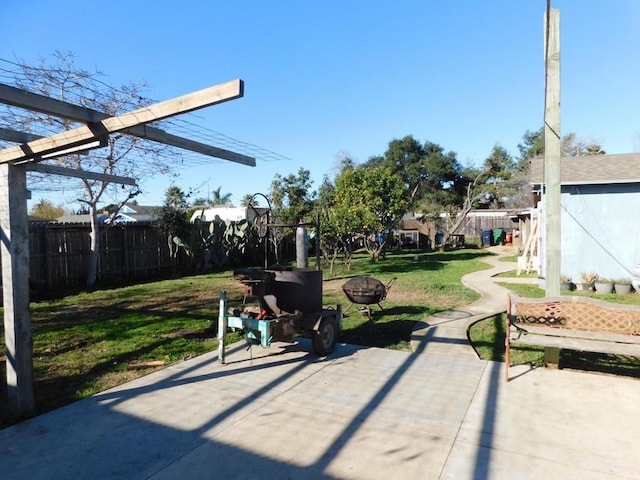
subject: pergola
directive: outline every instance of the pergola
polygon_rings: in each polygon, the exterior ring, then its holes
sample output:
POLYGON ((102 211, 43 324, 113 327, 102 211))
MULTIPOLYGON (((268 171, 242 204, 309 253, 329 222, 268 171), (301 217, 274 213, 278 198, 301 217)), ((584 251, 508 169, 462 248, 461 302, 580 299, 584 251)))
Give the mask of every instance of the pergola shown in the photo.
POLYGON ((71 104, 6 85, 0 84, 0 103, 83 123, 80 127, 44 137, 4 128, 0 130, 0 139, 20 144, 0 150, 0 228, 6 357, 6 372, 10 413, 16 418, 31 415, 34 410, 33 377, 33 346, 29 305, 29 249, 26 172, 31 171, 105 181, 122 184, 135 185, 135 180, 130 178, 43 164, 42 160, 104 146, 109 135, 119 132, 206 155, 255 167, 255 158, 170 134, 146 124, 242 97, 244 88, 242 80, 238 79, 217 85, 116 116, 110 116, 98 111, 71 104))

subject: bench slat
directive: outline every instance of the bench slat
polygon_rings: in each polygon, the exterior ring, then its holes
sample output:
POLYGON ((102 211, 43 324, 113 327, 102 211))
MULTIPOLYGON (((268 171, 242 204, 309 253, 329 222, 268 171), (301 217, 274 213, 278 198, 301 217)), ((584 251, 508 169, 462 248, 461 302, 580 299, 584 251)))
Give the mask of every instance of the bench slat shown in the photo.
POLYGON ((519 338, 510 340, 510 344, 520 344, 535 345, 580 351, 586 351, 629 356, 640 357, 640 345, 636 344, 609 342, 611 341, 593 340, 543 335, 530 334, 528 335, 523 335, 519 338))
MULTIPOLYGON (((556 337, 606 341, 619 343, 640 345, 640 336, 611 333, 596 332, 579 330, 573 330, 564 328, 544 327, 528 325, 520 327, 534 335, 546 335, 556 337)), ((514 329, 510 338, 513 338, 517 335, 514 329)))

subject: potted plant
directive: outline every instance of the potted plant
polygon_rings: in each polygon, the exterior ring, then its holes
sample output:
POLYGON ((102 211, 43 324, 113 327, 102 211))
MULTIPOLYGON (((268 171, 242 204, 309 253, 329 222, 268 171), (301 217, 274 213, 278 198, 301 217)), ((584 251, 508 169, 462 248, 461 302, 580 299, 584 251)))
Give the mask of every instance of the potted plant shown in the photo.
POLYGON ((595 289, 597 293, 602 294, 609 294, 613 292, 614 282, 613 280, 608 278, 602 277, 598 277, 595 281, 595 289))
POLYGON ((622 279, 618 279, 614 280, 614 284, 615 292, 618 294, 626 294, 631 293, 632 287, 632 283, 630 279, 626 278, 620 278, 622 279))
POLYGON ((560 290, 572 290, 573 287, 572 276, 568 274, 561 274, 560 279, 560 290))
POLYGON ((592 291, 594 288, 594 284, 598 277, 598 275, 594 272, 581 272, 580 276, 581 282, 581 289, 584 291, 592 291))

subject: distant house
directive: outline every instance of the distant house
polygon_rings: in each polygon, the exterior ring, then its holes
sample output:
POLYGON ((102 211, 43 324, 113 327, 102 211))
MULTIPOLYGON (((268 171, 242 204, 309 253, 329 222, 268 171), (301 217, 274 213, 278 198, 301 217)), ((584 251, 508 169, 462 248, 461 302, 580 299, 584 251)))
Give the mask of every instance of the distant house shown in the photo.
POLYGON ((398 241, 402 247, 409 247, 421 249, 430 249, 434 245, 435 229, 433 222, 427 222, 420 220, 415 212, 409 212, 402 218, 398 232, 398 241))
MULTIPOLYGON (((106 223, 110 222, 116 224, 144 222, 146 223, 158 221, 157 220, 160 207, 152 206, 128 205, 124 205, 112 221, 109 220, 109 213, 105 212, 97 216, 100 223, 106 223)), ((90 216, 87 214, 80 214, 78 215, 64 215, 56 220, 60 223, 90 223, 90 216)))
POLYGON ((251 221, 257 217, 266 213, 268 209, 265 207, 254 207, 225 205, 215 205, 217 206, 197 208, 192 215, 190 220, 192 223, 196 221, 213 221, 216 216, 223 220, 234 221, 246 220, 251 221))
MULTIPOLYGON (((572 275, 574 281, 579 281, 580 272, 592 271, 606 278, 630 278, 635 265, 640 264, 640 154, 616 154, 561 158, 561 272, 572 275)), ((546 227, 544 221, 544 211, 546 200, 543 184, 543 159, 533 159, 531 165, 530 178, 533 188, 540 193, 542 209, 540 226, 541 256, 545 253, 546 227)), ((541 257, 542 272, 543 278, 545 262, 541 257)))
POLYGON ((120 208, 116 216, 113 221, 115 223, 124 223, 147 222, 156 221, 161 207, 153 206, 129 205, 125 205, 120 208))
MULTIPOLYGON (((447 245, 456 246, 461 246, 470 239, 481 239, 483 230, 500 228, 506 232, 516 232, 523 228, 523 212, 503 209, 477 209, 468 213, 464 223, 458 229, 447 241, 447 245)), ((409 212, 403 216, 398 231, 398 239, 401 246, 410 247, 417 247, 421 249, 428 249, 439 247, 443 237, 443 233, 449 222, 449 214, 441 213, 439 222, 424 220, 419 212, 409 212)), ((512 236, 515 245, 520 245, 520 236, 512 236)))

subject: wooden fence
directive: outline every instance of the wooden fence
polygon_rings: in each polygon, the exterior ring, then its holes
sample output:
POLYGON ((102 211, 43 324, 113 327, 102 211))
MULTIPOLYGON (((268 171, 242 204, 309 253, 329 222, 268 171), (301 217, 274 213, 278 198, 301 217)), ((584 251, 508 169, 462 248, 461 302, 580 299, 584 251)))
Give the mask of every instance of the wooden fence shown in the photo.
POLYGON ((474 216, 468 216, 466 220, 458 231, 457 233, 465 235, 466 238, 481 238, 483 230, 492 230, 498 228, 504 229, 506 231, 510 231, 518 228, 518 223, 509 216, 497 214, 496 215, 474 216))
MULTIPOLYGON (((97 276, 98 281, 128 281, 163 276, 171 272, 176 260, 171 258, 166 238, 155 225, 148 224, 128 224, 110 226, 101 234, 97 276)), ((30 285, 36 289, 48 288, 57 289, 73 285, 83 285, 86 281, 90 249, 90 226, 86 224, 31 224, 30 229, 30 285)))
MULTIPOLYGON (((177 259, 171 258, 167 239, 154 224, 132 223, 107 227, 101 234, 97 278, 98 282, 129 282, 140 279, 149 279, 162 277, 175 272, 176 266, 190 263, 182 251, 177 259)), ((30 284, 35 290, 50 289, 58 290, 67 287, 85 284, 87 275, 90 250, 90 224, 72 224, 34 223, 29 226, 30 270, 30 284)), ((469 237, 480 237, 482 230, 498 228, 508 229, 513 228, 514 224, 510 217, 470 217, 459 232, 469 237)))

